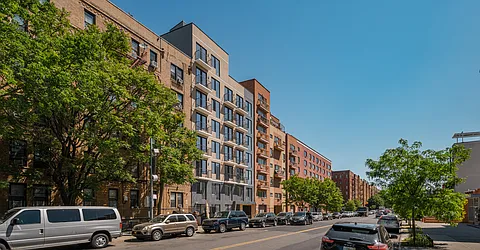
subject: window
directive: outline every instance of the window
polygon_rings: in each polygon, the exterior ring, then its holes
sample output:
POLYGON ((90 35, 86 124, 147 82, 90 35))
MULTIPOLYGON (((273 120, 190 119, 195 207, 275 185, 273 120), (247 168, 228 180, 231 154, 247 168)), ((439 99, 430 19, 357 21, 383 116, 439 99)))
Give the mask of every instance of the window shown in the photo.
POLYGON ((132 55, 132 56, 136 58, 140 53, 140 46, 139 42, 135 41, 137 40, 132 39, 131 41, 132 55))
POLYGON ((47 212, 48 221, 51 223, 72 222, 77 222, 81 221, 80 218, 80 213, 78 209, 49 209, 45 212, 47 212))
POLYGON ((170 215, 172 216, 168 217, 168 219, 171 223, 174 222, 178 222, 178 218, 177 215, 170 215))
POLYGON ((95 205, 94 203, 95 197, 95 193, 93 189, 84 189, 83 192, 83 205, 86 206, 91 206, 95 205))
POLYGON ((212 83, 212 89, 215 90, 216 94, 216 97, 219 98, 220 98, 221 93, 220 92, 220 82, 214 78, 212 76, 211 80, 212 79, 211 85, 212 83))
POLYGON ((91 25, 94 25, 96 23, 95 16, 95 15, 90 12, 86 10, 84 10, 84 27, 86 28, 91 25))
POLYGON ((22 184, 10 183, 9 186, 9 196, 8 194, 9 209, 17 207, 22 207, 26 206, 26 184, 22 184))
POLYGON ((138 208, 139 206, 139 191, 137 190, 130 190, 130 200, 131 208, 138 208))
POLYGON ((304 172, 304 175, 307 175, 307 170, 305 168, 304 172))
POLYGON ((245 161, 248 166, 251 166, 252 160, 252 156, 251 154, 247 152, 246 154, 245 161))
POLYGON ((236 97, 236 106, 240 108, 244 108, 244 101, 243 97, 242 97, 238 95, 236 97))
POLYGON ((214 120, 211 120, 212 128, 212 130, 214 133, 215 138, 220 139, 221 130, 220 129, 220 123, 214 120))
POLYGON ((307 157, 307 153, 308 152, 304 151, 304 157, 307 157))
POLYGON ((252 195, 253 193, 252 188, 246 188, 247 192, 247 201, 252 201, 253 199, 252 195))
POLYGON ((233 148, 229 146, 224 146, 224 160, 228 161, 233 160, 233 148))
POLYGON ((282 194, 280 193, 275 193, 275 198, 278 199, 282 199, 282 194))
POLYGON ((235 115, 236 120, 235 118, 236 121, 235 122, 237 126, 238 126, 244 127, 244 116, 237 113, 235 115))
POLYGON ((257 177, 257 179, 263 181, 267 181, 267 178, 265 174, 258 174, 257 177))
POLYGON ((244 134, 240 132, 236 131, 235 134, 236 139, 236 143, 239 145, 243 145, 244 141, 244 134))
POLYGON ((48 206, 49 204, 49 190, 47 186, 34 186, 33 189, 33 206, 48 206))
POLYGON ((248 119, 246 119, 247 123, 246 123, 248 131, 250 132, 248 133, 253 133, 253 129, 252 120, 248 119))
POLYGON ((229 141, 233 140, 233 129, 231 127, 225 126, 224 127, 224 139, 225 141, 229 141))
POLYGON ((201 84, 207 87, 209 87, 207 81, 207 73, 199 68, 197 66, 196 70, 196 74, 195 81, 196 84, 201 84))
POLYGON ((216 183, 212 184, 213 192, 213 193, 215 196, 216 200, 220 200, 221 198, 221 185, 219 184, 214 184, 216 183))
POLYGON ((82 209, 82 213, 84 218, 84 221, 88 221, 105 220, 112 220, 117 219, 116 212, 112 209, 84 209, 86 208, 82 209))
POLYGON ((246 102, 246 108, 249 116, 252 117, 253 113, 252 105, 251 102, 247 101, 246 102))
POLYGON ((201 114, 197 113, 195 115, 195 129, 198 130, 207 131, 207 117, 201 114))
POLYGON ((224 87, 224 101, 234 102, 233 101, 233 91, 227 87, 224 87))
POLYGON ((294 176, 295 174, 295 170, 294 169, 290 169, 290 176, 294 176))
POLYGON ((186 217, 191 221, 196 221, 195 217, 193 215, 189 214, 187 214, 186 217))
POLYGON ((225 184, 224 183, 223 189, 225 196, 230 197, 232 196, 232 186, 225 184))
POLYGON ((196 96, 195 102, 197 107, 201 107, 207 109, 207 95, 202 92, 201 92, 197 90, 196 93, 195 98, 196 96))
POLYGON ((304 166, 307 166, 307 162, 308 161, 304 160, 304 166))
POLYGON ((197 148, 202 151, 207 152, 207 138, 205 138, 201 136, 197 136, 197 148))
POLYGON ((233 121, 233 110, 225 106, 224 107, 224 121, 233 121))
POLYGON ((257 196, 261 198, 266 198, 267 196, 267 191, 263 190, 257 190, 257 196))
POLYGON ((202 46, 197 43, 196 42, 196 46, 195 59, 199 59, 205 62, 207 62, 207 53, 206 49, 202 47, 202 46))
POLYGON ((187 218, 183 215, 177 215, 178 222, 183 222, 187 221, 187 218))
POLYGON ((17 140, 13 140, 15 141, 10 141, 9 148, 9 155, 10 165, 14 167, 22 167, 26 166, 27 162, 27 144, 25 141, 17 140))
POLYGON ((150 50, 150 62, 154 62, 157 63, 158 58, 157 53, 152 50, 150 50))
POLYGON ((216 71, 216 75, 220 76, 220 62, 216 57, 212 55, 211 58, 211 65, 216 71))
POLYGON ((202 181, 197 182, 193 183, 192 187, 192 191, 198 193, 196 194, 201 194, 202 198, 205 198, 206 196, 206 189, 207 183, 202 181))
MULTIPOLYGON (((179 79, 183 80, 184 78, 183 73, 183 69, 180 68, 174 64, 171 64, 171 78, 176 80, 179 79)), ((156 54, 155 57, 156 59, 156 54)), ((151 56, 152 58, 152 55, 151 56)))
POLYGON ((220 155, 221 151, 220 148, 220 143, 215 141, 213 141, 211 142, 212 146, 212 151, 214 154, 215 159, 220 159, 220 155))
POLYGON ((170 195, 170 207, 175 208, 183 208, 183 193, 177 192, 171 192, 170 195))
POLYGON ((252 137, 250 136, 246 136, 246 144, 247 144, 249 149, 252 150, 252 137))
POLYGON ((212 99, 213 110, 215 111, 215 116, 218 118, 220 118, 221 111, 220 107, 220 103, 217 101, 212 99))
POLYGON ((22 225, 31 224, 40 224, 41 222, 40 210, 27 210, 22 212, 18 215, 15 218, 19 219, 18 224, 22 225))
MULTIPOLYGON (((244 152, 239 150, 235 150, 236 162, 238 164, 242 163, 244 160, 244 152)), ((242 169, 236 169, 239 170, 244 170, 242 169)))
POLYGON ((195 162, 196 166, 196 175, 199 176, 200 176, 207 173, 207 161, 205 160, 199 160, 195 162))
POLYGON ((212 162, 212 168, 213 178, 217 179, 218 181, 220 178, 220 163, 214 162, 212 162))
POLYGON ((115 209, 118 205, 118 189, 109 189, 108 196, 108 203, 110 207, 115 207, 115 209))
POLYGON ((183 100, 184 98, 183 94, 179 93, 177 93, 177 95, 178 103, 181 109, 183 109, 183 100))

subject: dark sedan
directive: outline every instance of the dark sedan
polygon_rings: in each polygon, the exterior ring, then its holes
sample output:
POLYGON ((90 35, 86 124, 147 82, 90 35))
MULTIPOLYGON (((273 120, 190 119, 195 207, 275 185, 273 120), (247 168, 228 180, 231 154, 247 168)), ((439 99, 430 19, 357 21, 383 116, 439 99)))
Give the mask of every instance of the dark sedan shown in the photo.
POLYGON ((280 224, 285 224, 285 225, 289 224, 291 219, 293 215, 293 212, 281 212, 277 214, 277 223, 280 224))
POLYGON ((294 213, 290 222, 291 225, 308 225, 313 224, 313 218, 311 213, 310 212, 306 212, 302 211, 300 212, 298 212, 294 213))
POLYGON ((401 222, 396 215, 384 215, 382 216, 381 216, 377 223, 377 224, 382 225, 385 227, 388 232, 393 233, 399 234, 400 232, 401 226, 401 222))
POLYGON ((254 227, 256 226, 261 227, 266 227, 266 225, 277 226, 277 219, 275 214, 273 213, 259 213, 253 218, 249 220, 249 227, 253 228, 254 227))

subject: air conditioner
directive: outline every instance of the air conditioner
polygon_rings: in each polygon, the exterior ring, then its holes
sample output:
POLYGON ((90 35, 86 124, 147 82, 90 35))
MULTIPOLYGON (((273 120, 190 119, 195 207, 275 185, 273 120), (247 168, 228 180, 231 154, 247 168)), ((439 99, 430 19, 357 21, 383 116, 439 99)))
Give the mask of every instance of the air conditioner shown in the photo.
POLYGON ((183 84, 183 79, 177 76, 176 79, 177 83, 182 84, 183 84))
POLYGON ((136 52, 132 52, 131 55, 134 59, 137 59, 138 55, 137 56, 136 52))
POLYGON ((156 68, 158 68, 158 62, 156 61, 152 61, 154 60, 150 61, 150 66, 156 68))

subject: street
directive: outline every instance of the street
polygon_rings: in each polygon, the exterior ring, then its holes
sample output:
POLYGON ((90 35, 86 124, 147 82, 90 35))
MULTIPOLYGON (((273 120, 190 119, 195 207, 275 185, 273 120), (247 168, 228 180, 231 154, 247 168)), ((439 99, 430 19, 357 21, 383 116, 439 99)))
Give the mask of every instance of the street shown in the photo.
MULTIPOLYGON (((234 230, 223 234, 215 233, 205 234, 202 230, 192 237, 188 238, 184 236, 170 237, 166 237, 158 242, 150 241, 141 241, 129 236, 124 236, 115 240, 107 249, 117 250, 130 249, 154 250, 161 249, 190 250, 191 249, 212 249, 217 250, 230 249, 235 250, 247 247, 251 249, 278 250, 285 250, 289 249, 302 250, 310 250, 314 249, 318 250, 320 246, 321 238, 334 223, 351 221, 355 222, 376 223, 376 219, 372 216, 367 217, 356 217, 315 222, 311 225, 305 226, 301 226, 283 225, 275 227, 257 228, 248 228, 244 231, 234 230)), ((55 248, 60 250, 72 249, 71 246, 66 248, 55 248)), ((74 249, 83 249, 79 247, 74 249)))

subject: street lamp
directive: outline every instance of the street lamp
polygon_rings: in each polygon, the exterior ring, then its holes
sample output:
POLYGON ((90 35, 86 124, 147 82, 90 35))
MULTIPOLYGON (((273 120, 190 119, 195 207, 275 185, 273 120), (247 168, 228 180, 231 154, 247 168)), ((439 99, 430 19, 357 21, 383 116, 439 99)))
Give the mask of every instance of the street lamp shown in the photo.
POLYGON ((154 174, 153 169, 154 171, 154 157, 155 157, 160 154, 160 150, 156 148, 153 148, 154 141, 153 138, 150 138, 150 194, 149 201, 150 205, 149 210, 149 215, 150 219, 153 219, 153 211, 154 203, 153 205, 154 199, 153 200, 154 190, 154 181, 158 181, 159 178, 158 175, 154 174))

